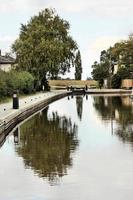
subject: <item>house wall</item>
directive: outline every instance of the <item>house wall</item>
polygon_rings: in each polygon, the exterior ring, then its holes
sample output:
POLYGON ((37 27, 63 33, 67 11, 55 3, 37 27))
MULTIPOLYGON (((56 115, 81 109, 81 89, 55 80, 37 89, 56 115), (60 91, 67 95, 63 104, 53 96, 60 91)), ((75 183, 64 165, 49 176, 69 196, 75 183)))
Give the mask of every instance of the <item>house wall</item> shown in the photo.
POLYGON ((132 87, 133 89, 133 79, 124 79, 126 80, 122 80, 121 88, 122 87, 123 88, 127 88, 128 89, 132 87))
POLYGON ((114 65, 114 70, 113 74, 116 74, 118 71, 118 67, 119 69, 118 65, 114 65))
POLYGON ((10 71, 12 66, 10 65, 12 64, 0 64, 0 69, 6 72, 10 71))

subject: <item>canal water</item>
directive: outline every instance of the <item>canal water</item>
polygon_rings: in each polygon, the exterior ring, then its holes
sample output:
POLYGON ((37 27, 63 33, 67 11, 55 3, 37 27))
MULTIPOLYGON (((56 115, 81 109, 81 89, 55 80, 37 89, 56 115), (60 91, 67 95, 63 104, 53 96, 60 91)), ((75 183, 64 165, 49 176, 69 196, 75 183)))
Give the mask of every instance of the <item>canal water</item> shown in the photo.
POLYGON ((1 144, 0 153, 0 199, 3 200, 126 200, 133 200, 133 103, 128 96, 115 96, 111 97, 105 96, 70 96, 57 101, 51 104, 46 108, 17 127, 7 137, 5 142, 1 144))

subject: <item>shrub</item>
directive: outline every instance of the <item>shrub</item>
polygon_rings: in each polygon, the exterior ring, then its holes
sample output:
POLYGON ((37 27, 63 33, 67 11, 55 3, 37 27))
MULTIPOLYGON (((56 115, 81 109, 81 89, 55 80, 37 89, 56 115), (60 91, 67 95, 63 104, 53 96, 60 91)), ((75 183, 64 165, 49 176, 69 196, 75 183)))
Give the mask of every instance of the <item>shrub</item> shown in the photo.
POLYGON ((120 88, 121 84, 121 78, 118 74, 114 74, 116 75, 113 75, 111 83, 112 88, 116 89, 120 88))
POLYGON ((19 72, 18 75, 18 82, 19 80, 18 89, 19 89, 21 93, 23 93, 27 94, 32 92, 34 87, 34 78, 33 77, 29 72, 23 71, 24 72, 19 72))
POLYGON ((20 93, 26 93, 26 94, 31 92, 33 91, 34 83, 34 79, 32 75, 28 72, 24 71, 22 72, 18 72, 14 70, 13 70, 9 72, 4 72, 0 70, 0 97, 9 96, 11 96, 12 95, 14 90, 19 90, 20 93))

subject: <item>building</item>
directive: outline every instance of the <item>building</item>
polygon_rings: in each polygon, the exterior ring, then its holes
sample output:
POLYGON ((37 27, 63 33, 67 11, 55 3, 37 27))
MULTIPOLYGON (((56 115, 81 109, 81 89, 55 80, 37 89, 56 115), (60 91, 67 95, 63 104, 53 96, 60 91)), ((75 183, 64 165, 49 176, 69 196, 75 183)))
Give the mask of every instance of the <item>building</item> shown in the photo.
POLYGON ((12 67, 15 63, 15 59, 9 56, 10 55, 4 55, 6 56, 1 55, 1 49, 0 52, 0 69, 6 72, 10 71, 12 67))

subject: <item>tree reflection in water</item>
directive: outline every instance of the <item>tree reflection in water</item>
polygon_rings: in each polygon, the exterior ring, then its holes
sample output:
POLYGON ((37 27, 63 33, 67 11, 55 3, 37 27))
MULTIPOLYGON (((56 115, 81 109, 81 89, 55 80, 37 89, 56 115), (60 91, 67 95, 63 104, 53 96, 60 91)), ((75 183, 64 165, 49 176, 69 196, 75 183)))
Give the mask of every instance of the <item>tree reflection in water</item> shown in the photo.
POLYGON ((60 181, 60 177, 64 176, 67 172, 67 168, 72 167, 72 154, 76 149, 78 145, 77 132, 77 126, 71 122, 71 118, 67 119, 64 115, 63 117, 58 116, 58 113, 53 112, 51 116, 48 116, 48 109, 46 109, 39 115, 35 116, 23 124, 20 128, 20 142, 18 146, 16 146, 16 150, 18 154, 24 158, 24 162, 26 167, 31 167, 34 171, 37 174, 41 177, 47 178, 50 184, 56 184, 60 181))
POLYGON ((80 95, 76 96, 76 104, 77 110, 77 114, 80 120, 82 119, 83 105, 83 96, 78 96, 80 95))
POLYGON ((131 99, 127 96, 120 97, 120 96, 109 97, 105 96, 96 96, 95 98, 94 96, 94 101, 93 105, 97 112, 101 117, 102 120, 115 120, 113 121, 117 122, 117 127, 115 130, 115 132, 123 142, 133 142, 133 107, 131 99))

